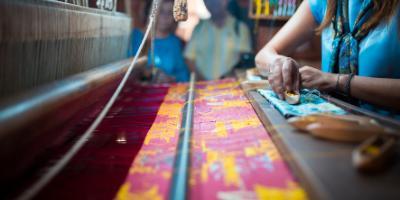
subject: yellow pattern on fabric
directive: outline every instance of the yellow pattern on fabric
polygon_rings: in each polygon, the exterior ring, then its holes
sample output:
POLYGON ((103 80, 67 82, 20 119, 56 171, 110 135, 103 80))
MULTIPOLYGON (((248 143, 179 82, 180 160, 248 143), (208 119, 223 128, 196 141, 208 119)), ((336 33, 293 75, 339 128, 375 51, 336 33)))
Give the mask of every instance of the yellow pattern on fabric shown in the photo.
POLYGON ((129 191, 130 187, 130 185, 129 183, 125 183, 121 188, 116 197, 116 200, 133 200, 137 199, 144 200, 161 200, 163 199, 161 195, 159 194, 158 187, 156 186, 151 187, 149 190, 143 192, 137 193, 139 192, 132 193, 129 191))
POLYGON ((172 175, 172 173, 170 172, 165 171, 163 172, 162 173, 162 177, 166 179, 170 179, 172 175))
POLYGON ((114 198, 117 200, 129 200, 130 198, 130 192, 129 194, 130 184, 128 183, 124 183, 120 188, 120 189, 116 197, 114 198))
POLYGON ((259 141, 260 145, 260 148, 265 150, 265 151, 267 155, 271 161, 280 160, 282 159, 279 152, 278 151, 276 147, 272 141, 273 140, 261 140, 259 141))
POLYGON ((231 123, 233 127, 234 131, 237 131, 244 128, 251 127, 256 127, 261 126, 261 124, 258 119, 258 118, 253 117, 255 118, 251 118, 243 120, 232 120, 231 123))
POLYGON ((269 140, 260 140, 258 146, 253 146, 245 148, 245 155, 248 157, 250 157, 262 155, 266 154, 270 160, 270 161, 274 161, 279 160, 281 159, 280 155, 273 143, 269 140))
POLYGON ((163 104, 159 109, 159 113, 158 111, 157 115, 163 115, 171 117, 176 117, 178 113, 180 113, 182 107, 181 104, 177 103, 168 104, 167 102, 167 104, 163 104))
POLYGON ((239 90, 233 90, 230 92, 222 90, 223 91, 218 91, 218 92, 217 96, 215 93, 210 93, 204 90, 200 90, 200 89, 196 91, 197 95, 195 102, 197 101, 206 100, 209 102, 219 102, 221 101, 217 98, 215 97, 222 96, 231 96, 231 97, 243 95, 243 93, 239 90))
POLYGON ((205 183, 208 181, 208 171, 209 167, 208 163, 203 163, 201 167, 201 180, 204 184, 205 183))
POLYGON ((187 91, 187 85, 181 84, 183 85, 175 85, 169 89, 167 94, 164 99, 164 103, 171 101, 174 101, 178 99, 181 99, 182 94, 185 94, 187 91))
POLYGON ((135 167, 130 169, 129 173, 130 172, 132 174, 138 173, 139 174, 154 174, 156 171, 153 167, 140 165, 135 165, 135 167))
POLYGON ((236 107, 244 107, 248 105, 248 102, 246 101, 241 100, 237 101, 225 101, 223 106, 224 110, 225 108, 236 107))
POLYGON ((223 163, 223 165, 225 176, 224 175, 225 184, 228 186, 232 185, 238 187, 239 185, 239 175, 237 171, 236 170, 236 165, 235 156, 231 155, 224 157, 222 161, 223 163))
POLYGON ((209 151, 209 150, 206 145, 205 141, 203 141, 205 140, 201 141, 201 145, 202 151, 203 152, 205 153, 209 151))
MULTIPOLYGON (((209 85, 203 90, 206 92, 210 94, 213 94, 209 92, 211 91, 218 90, 228 89, 230 89, 234 88, 239 87, 240 83, 236 81, 234 82, 221 83, 219 84, 209 85)), ((228 94, 232 94, 233 91, 231 90, 227 91, 223 91, 228 94)))
POLYGON ((142 156, 153 156, 158 154, 159 152, 159 150, 142 150, 140 154, 142 156))
POLYGON ((224 123, 219 121, 217 121, 215 126, 216 126, 215 130, 218 137, 226 137, 228 136, 228 132, 226 128, 224 123))
POLYGON ((151 129, 149 130, 151 131, 145 139, 144 144, 147 145, 149 144, 151 140, 163 140, 166 142, 170 142, 170 139, 175 137, 176 135, 176 131, 175 131, 178 127, 179 124, 178 123, 174 124, 162 123, 154 123, 151 129))
POLYGON ((161 117, 165 116, 169 121, 160 123, 155 122, 149 130, 149 133, 145 139, 144 144, 147 145, 153 140, 163 140, 166 142, 170 142, 170 139, 176 136, 176 130, 180 124, 179 119, 180 119, 181 111, 183 107, 181 103, 171 103, 175 98, 175 100, 180 97, 176 95, 184 93, 182 92, 187 90, 187 86, 181 85, 174 86, 169 89, 168 93, 164 99, 164 103, 160 107, 157 116, 161 117))
POLYGON ((254 188, 255 191, 257 195, 258 199, 262 200, 266 199, 281 200, 305 200, 307 199, 306 194, 300 187, 296 186, 294 187, 292 186, 286 189, 274 188, 267 187, 257 184, 256 184, 254 188))
POLYGON ((219 161, 219 156, 218 152, 210 150, 205 147, 205 145, 204 140, 202 146, 204 151, 202 152, 206 153, 206 162, 202 164, 201 171, 201 181, 204 183, 208 181, 208 170, 212 164, 213 164, 219 161))

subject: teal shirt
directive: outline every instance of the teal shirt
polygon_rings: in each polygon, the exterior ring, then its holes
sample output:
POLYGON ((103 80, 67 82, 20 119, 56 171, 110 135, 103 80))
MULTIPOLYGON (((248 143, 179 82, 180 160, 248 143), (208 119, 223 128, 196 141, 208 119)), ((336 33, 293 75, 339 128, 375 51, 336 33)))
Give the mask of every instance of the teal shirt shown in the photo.
MULTIPOLYGON (((387 23, 382 23, 370 32, 359 44, 359 76, 381 78, 391 78, 400 79, 400 33, 399 31, 400 9, 398 9, 395 16, 387 23)), ((334 31, 331 25, 329 27, 323 30, 321 39, 322 41, 322 71, 329 72, 329 64, 332 53, 332 44, 334 37, 334 31)), ((325 15, 327 8, 327 0, 308 0, 311 11, 317 24, 321 23, 325 15)), ((362 0, 349 0, 349 21, 351 30, 354 26, 354 23, 359 13, 362 4, 362 0)), ((395 116, 395 113, 369 105, 369 104, 362 103, 362 107, 369 109, 382 114, 395 116)))

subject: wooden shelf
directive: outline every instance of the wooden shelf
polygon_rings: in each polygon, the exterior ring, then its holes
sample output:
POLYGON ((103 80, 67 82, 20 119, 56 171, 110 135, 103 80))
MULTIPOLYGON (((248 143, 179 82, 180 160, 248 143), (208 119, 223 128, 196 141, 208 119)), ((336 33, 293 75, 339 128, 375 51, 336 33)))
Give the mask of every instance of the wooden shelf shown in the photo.
MULTIPOLYGON (((256 15, 254 11, 255 6, 254 4, 254 0, 249 0, 249 10, 248 15, 250 19, 258 20, 277 21, 287 21, 292 17, 290 16, 285 16, 267 15, 256 15)), ((303 0, 296 0, 296 9, 302 1, 303 0)), ((273 11, 272 7, 271 9, 271 13, 273 11)))
POLYGON ((273 21, 271 20, 282 21, 287 21, 292 17, 290 16, 272 16, 274 15, 264 16, 266 15, 257 16, 252 13, 250 13, 249 16, 250 19, 259 20, 269 20, 273 21))

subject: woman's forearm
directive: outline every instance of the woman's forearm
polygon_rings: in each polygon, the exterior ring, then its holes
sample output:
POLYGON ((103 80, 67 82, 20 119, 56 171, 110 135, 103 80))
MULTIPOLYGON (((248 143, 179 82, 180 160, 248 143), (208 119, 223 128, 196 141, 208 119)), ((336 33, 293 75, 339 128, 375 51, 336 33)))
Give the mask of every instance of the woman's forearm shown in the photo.
POLYGON ((274 92, 277 93, 280 98, 283 98, 283 92, 288 91, 297 92, 300 86, 299 79, 300 79, 299 72, 300 65, 293 59, 288 56, 299 46, 310 39, 311 39, 314 34, 314 30, 317 25, 311 12, 308 0, 304 0, 301 4, 294 15, 279 31, 257 55, 256 60, 256 65, 262 75, 267 76, 274 92))
POLYGON ((314 18, 311 12, 308 1, 307 0, 302 2, 295 14, 279 31, 263 48, 256 56, 256 63, 261 72, 268 73, 271 67, 278 57, 284 56, 288 56, 299 46, 313 37, 314 33, 314 30, 317 26, 315 22, 314 18))
MULTIPOLYGON (((400 79, 396 79, 376 78, 365 77, 355 76, 351 82, 351 88, 350 92, 352 97, 377 105, 400 111, 400 79)), ((346 83, 348 79, 347 75, 340 79, 339 84, 339 89, 343 91, 346 86, 346 83)))
POLYGON ((267 45, 257 54, 255 59, 257 66, 263 66, 258 68, 261 74, 265 76, 268 76, 269 71, 270 72, 269 68, 270 69, 278 54, 275 49, 267 45))

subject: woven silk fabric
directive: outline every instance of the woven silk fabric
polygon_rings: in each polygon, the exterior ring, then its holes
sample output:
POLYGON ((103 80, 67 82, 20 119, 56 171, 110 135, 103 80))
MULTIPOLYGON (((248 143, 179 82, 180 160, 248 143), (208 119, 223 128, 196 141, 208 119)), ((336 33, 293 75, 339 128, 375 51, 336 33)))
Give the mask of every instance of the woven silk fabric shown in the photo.
POLYGON ((274 91, 270 90, 261 90, 261 89, 257 91, 263 96, 283 115, 287 118, 297 116, 305 116, 313 114, 326 113, 342 115, 347 113, 342 109, 333 104, 328 102, 322 98, 315 94, 307 90, 303 90, 301 93, 300 103, 297 105, 293 105, 289 104, 285 101, 278 98, 274 91))
POLYGON ((350 29, 348 11, 349 0, 341 0, 337 1, 336 14, 333 20, 333 26, 335 33, 335 38, 332 45, 333 52, 330 61, 330 71, 333 72, 343 74, 358 74, 358 70, 359 64, 358 65, 359 55, 359 43, 364 37, 368 35, 370 29, 364 29, 363 26, 368 20, 371 17, 373 5, 373 0, 364 0, 359 14, 356 20, 352 31, 350 29))
MULTIPOLYGON (((207 200, 222 199, 291 199, 301 200, 306 198, 305 193, 298 183, 272 141, 243 92, 239 87, 239 83, 233 80, 223 80, 197 83, 194 110, 194 119, 191 149, 191 163, 188 190, 188 199, 203 199, 207 200)), ((142 148, 132 165, 126 180, 115 199, 167 199, 172 179, 174 158, 176 151, 182 113, 179 112, 184 107, 185 88, 177 90, 172 87, 165 101, 161 107, 156 120, 149 132, 142 148)))
MULTIPOLYGON (((169 90, 169 85, 146 85, 138 84, 131 78, 127 83, 117 100, 104 119, 90 138, 63 170, 36 196, 36 199, 55 199, 60 200, 83 199, 112 199, 118 191, 119 185, 123 182, 132 162, 139 151, 145 138, 157 115, 158 110, 169 90)), ((104 102, 100 101, 95 105, 86 107, 93 112, 90 116, 85 115, 81 115, 82 118, 77 117, 73 120, 79 121, 69 134, 63 136, 66 141, 46 152, 45 158, 50 158, 48 163, 53 163, 58 160, 65 154, 65 150, 74 144, 76 140, 72 139, 80 136, 91 124, 99 111, 104 106, 104 102)), ((40 170, 39 174, 26 179, 28 183, 35 181, 37 177, 44 173, 40 170)), ((59 109, 60 114, 66 114, 70 111, 59 109)))

